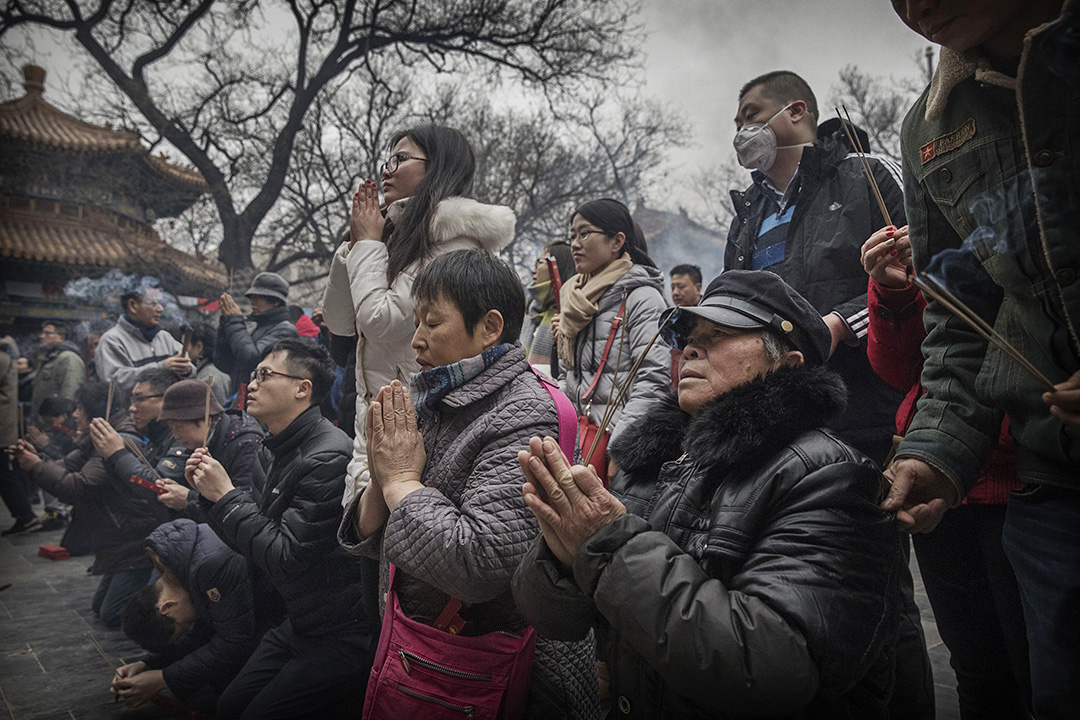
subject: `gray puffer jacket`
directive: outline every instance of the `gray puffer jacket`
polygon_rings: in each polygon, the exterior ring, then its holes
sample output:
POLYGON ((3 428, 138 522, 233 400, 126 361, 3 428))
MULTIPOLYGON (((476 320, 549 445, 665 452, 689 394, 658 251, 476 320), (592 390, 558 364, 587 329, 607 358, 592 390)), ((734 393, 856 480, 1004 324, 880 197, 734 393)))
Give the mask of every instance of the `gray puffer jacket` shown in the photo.
MULTIPOLYGON (((430 624, 440 613, 452 595, 466 604, 460 615, 473 624, 476 634, 523 627, 524 622, 510 593, 510 578, 538 533, 538 524, 523 499, 517 454, 533 436, 558 436, 558 416, 552 399, 528 367, 524 350, 518 345, 462 387, 448 393, 434 422, 421 422, 427 461, 422 478, 425 488, 407 495, 392 513, 382 531, 360 541, 353 520, 359 496, 347 508, 338 539, 350 552, 380 558, 380 604, 384 604, 388 561, 398 568, 394 586, 405 614, 430 624)), ((596 718, 599 712, 592 637, 571 643, 542 640, 538 641, 527 708, 528 718, 596 718)))
MULTIPOLYGON (((636 264, 601 296, 596 313, 590 323, 577 334, 574 351, 575 361, 574 367, 561 367, 559 385, 575 405, 579 415, 587 414, 598 425, 604 416, 609 398, 614 400, 637 357, 641 354, 658 329, 658 322, 668 306, 663 293, 663 278, 660 271, 648 266, 636 264), (628 294, 622 328, 617 332, 601 377, 591 396, 591 408, 588 400, 582 400, 595 376, 616 315, 622 302, 624 293, 628 294)), ((615 415, 609 427, 612 442, 618 437, 622 428, 633 424, 646 415, 650 405, 667 396, 670 386, 671 360, 670 349, 658 339, 649 352, 621 408, 615 415)))

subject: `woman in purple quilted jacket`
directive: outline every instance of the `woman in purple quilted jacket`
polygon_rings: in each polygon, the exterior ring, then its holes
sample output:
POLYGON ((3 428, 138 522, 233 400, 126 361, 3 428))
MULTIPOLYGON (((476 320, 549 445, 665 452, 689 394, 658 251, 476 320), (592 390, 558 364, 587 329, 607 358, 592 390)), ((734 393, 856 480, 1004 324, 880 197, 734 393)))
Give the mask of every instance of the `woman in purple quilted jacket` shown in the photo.
MULTIPOLYGON (((558 414, 552 398, 529 368, 524 350, 518 343, 526 302, 519 280, 506 264, 483 251, 462 250, 436 258, 419 274, 413 289, 416 329, 412 342, 421 371, 412 377, 411 393, 397 381, 381 390, 368 411, 367 430, 372 480, 346 510, 338 538, 349 551, 380 559, 381 585, 386 586, 388 562, 396 567, 394 588, 405 615, 432 625, 452 597, 464 603, 459 615, 467 623, 463 635, 520 630, 525 624, 510 593, 510 579, 540 529, 521 496, 517 454, 533 435, 558 437, 558 414)), ((592 638, 576 643, 538 641, 526 706, 526 718, 596 718, 599 712, 592 638)))

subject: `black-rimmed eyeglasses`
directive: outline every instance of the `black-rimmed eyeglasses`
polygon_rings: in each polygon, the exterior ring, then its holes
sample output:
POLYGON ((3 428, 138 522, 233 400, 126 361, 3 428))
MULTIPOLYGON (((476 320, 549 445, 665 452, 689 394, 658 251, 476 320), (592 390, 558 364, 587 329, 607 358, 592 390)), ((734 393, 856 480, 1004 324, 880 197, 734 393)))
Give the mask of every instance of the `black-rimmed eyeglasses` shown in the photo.
POLYGON ((392 154, 382 167, 382 171, 388 174, 394 174, 402 162, 408 160, 417 160, 428 163, 428 159, 401 152, 392 154))
POLYGON ((278 372, 266 367, 258 367, 251 373, 249 382, 257 382, 261 383, 265 382, 272 376, 279 376, 299 380, 309 380, 309 378, 300 377, 278 372))

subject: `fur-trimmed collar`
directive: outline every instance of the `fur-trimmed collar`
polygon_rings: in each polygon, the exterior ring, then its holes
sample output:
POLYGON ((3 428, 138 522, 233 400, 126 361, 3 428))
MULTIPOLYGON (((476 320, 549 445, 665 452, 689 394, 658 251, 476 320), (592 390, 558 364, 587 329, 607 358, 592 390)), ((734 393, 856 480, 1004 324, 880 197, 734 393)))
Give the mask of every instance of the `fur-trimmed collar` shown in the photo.
MULTIPOLYGON (((952 90, 962 81, 973 75, 977 81, 1014 90, 1016 89, 1016 79, 993 69, 987 58, 971 51, 962 54, 941 46, 938 67, 931 82, 926 102, 925 119, 930 122, 939 119, 943 113, 952 90)), ((1029 30, 1026 35, 1023 55, 1026 56, 1029 39, 1060 19, 1060 14, 1059 18, 1029 30)), ((1080 0, 1065 0, 1061 14, 1069 12, 1080 11, 1080 0)))
MULTIPOLYGON (((440 201, 431 222, 431 229, 436 243, 447 242, 459 238, 472 238, 484 249, 493 254, 507 246, 513 239, 517 215, 507 206, 485 204, 471 198, 461 197, 451 197, 440 201)), ((391 204, 387 209, 387 217, 394 222, 398 221, 409 199, 404 198, 391 204)))
POLYGON ((652 469, 685 453, 690 459, 714 472, 761 459, 789 443, 802 432, 822 427, 845 408, 847 391, 840 377, 826 367, 803 366, 782 368, 738 387, 708 403, 697 416, 692 417, 680 409, 675 395, 670 395, 640 422, 624 431, 608 450, 620 467, 635 475, 637 471, 652 469))

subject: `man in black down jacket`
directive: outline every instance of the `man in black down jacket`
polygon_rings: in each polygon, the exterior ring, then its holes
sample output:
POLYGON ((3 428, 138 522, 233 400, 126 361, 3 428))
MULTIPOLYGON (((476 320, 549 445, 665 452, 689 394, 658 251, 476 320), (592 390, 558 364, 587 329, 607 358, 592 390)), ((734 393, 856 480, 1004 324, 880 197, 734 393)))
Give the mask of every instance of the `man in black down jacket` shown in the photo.
MULTIPOLYGON (((749 80, 740 93, 736 125, 741 129, 736 138, 736 150, 750 130, 764 123, 763 134, 775 136, 773 155, 752 152, 754 142, 739 152, 741 162, 752 171, 753 182, 746 191, 730 192, 736 213, 726 243, 724 269, 769 270, 778 274, 816 308, 830 328, 832 353, 828 365, 843 378, 849 392, 848 410, 829 423, 844 440, 882 465, 890 449, 901 395, 873 373, 866 354, 867 306, 867 279, 861 265, 860 248, 869 235, 887 225, 865 177, 860 162, 837 119, 821 123, 814 93, 800 77, 784 70, 749 80)), ((898 227, 905 223, 899 166, 889 159, 874 155, 867 158, 892 219, 898 227)), ((864 149, 869 147, 865 132, 857 130, 864 149)))
POLYGON ((252 657, 222 695, 216 711, 221 718, 354 717, 359 713, 374 655, 378 627, 373 582, 365 584, 360 563, 339 546, 336 538, 346 467, 353 450, 348 437, 320 415, 319 404, 331 388, 333 376, 329 356, 323 347, 302 339, 286 339, 272 345, 259 363, 248 397, 248 412, 267 426, 270 436, 264 440, 265 475, 255 472, 251 494, 235 488, 226 472, 205 448, 194 451, 184 472, 201 496, 199 502, 208 515, 210 524, 223 540, 253 563, 257 577, 263 574, 285 601, 287 620, 266 633, 252 657))
POLYGON ((822 427, 845 403, 843 383, 823 365, 829 349, 829 331, 814 308, 772 273, 733 271, 714 279, 700 305, 678 311, 669 341, 682 349, 678 395, 628 430, 610 450, 621 468, 608 494, 590 469, 568 465, 551 441, 534 438, 520 457, 526 476, 526 500, 539 519, 543 535, 522 562, 514 581, 515 601, 542 636, 565 640, 582 638, 594 624, 602 636, 615 706, 629 718, 887 718, 903 561, 898 535, 889 515, 877 507, 882 478, 875 464, 822 427))
POLYGON ((289 317, 286 302, 289 289, 288 281, 276 273, 264 272, 256 275, 246 293, 253 310, 248 320, 254 322, 254 328, 249 330, 240 308, 228 293, 223 293, 220 299, 221 318, 214 350, 215 361, 220 369, 230 374, 232 388, 237 389, 248 382, 250 374, 270 346, 279 340, 299 337, 299 333, 289 317))
POLYGON ((127 636, 151 653, 147 658, 118 668, 111 690, 131 707, 143 704, 157 692, 167 689, 190 706, 213 710, 218 695, 237 674, 260 640, 256 626, 248 560, 230 550, 207 525, 199 525, 186 518, 161 525, 146 540, 147 551, 161 576, 134 596, 123 613, 123 628, 127 636))

